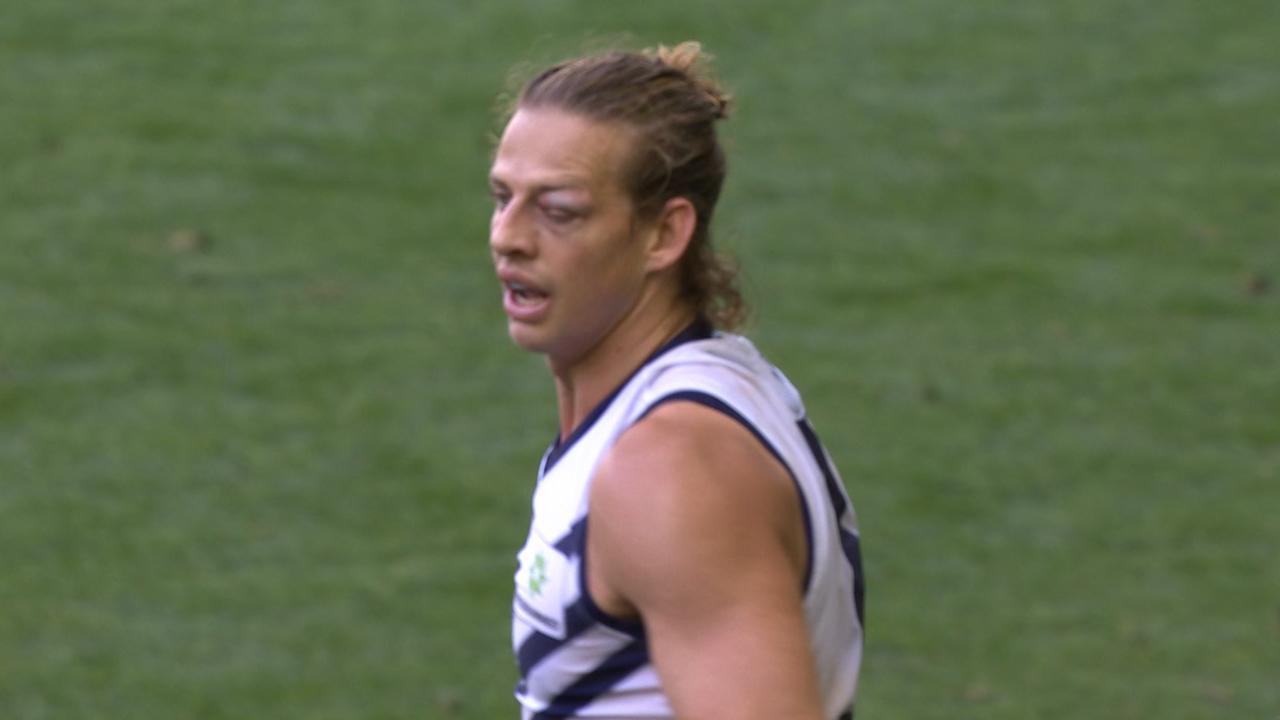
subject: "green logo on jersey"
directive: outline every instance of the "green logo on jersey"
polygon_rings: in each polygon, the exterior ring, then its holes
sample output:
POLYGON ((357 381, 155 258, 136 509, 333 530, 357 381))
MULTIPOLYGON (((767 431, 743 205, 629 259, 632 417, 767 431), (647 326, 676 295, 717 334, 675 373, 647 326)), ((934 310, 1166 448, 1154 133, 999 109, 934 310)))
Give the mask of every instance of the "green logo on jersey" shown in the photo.
POLYGON ((540 595, 543 586, 548 578, 546 568, 546 561, 542 553, 538 553, 535 557, 529 575, 529 581, 528 585, 531 592, 535 595, 540 595))

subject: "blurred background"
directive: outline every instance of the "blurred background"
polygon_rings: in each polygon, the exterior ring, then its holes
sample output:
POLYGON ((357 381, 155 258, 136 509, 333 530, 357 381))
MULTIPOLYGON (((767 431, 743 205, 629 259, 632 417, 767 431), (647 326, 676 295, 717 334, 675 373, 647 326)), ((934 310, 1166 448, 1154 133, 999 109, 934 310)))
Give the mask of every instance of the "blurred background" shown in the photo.
POLYGON ((859 510, 869 581, 869 630, 859 718, 1275 718, 1280 710, 1280 3, 1258 0, 1227 2, 864 0, 860 2, 537 2, 17 0, 0 11, 0 718, 514 718, 509 633, 510 584, 539 454, 556 430, 551 385, 542 362, 509 345, 487 256, 487 169, 499 97, 511 71, 616 42, 632 47, 701 39, 739 103, 723 129, 732 166, 715 233, 741 264, 756 316, 747 331, 800 388, 859 510))

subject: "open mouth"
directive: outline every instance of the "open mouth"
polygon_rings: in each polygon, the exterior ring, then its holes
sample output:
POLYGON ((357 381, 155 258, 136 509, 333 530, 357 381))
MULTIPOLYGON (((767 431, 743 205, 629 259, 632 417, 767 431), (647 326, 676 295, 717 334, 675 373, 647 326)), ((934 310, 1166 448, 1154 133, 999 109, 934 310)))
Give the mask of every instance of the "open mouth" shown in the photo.
POLYGON ((539 304, 547 298, 547 294, 541 291, 518 282, 508 282, 506 287, 514 303, 519 306, 529 306, 539 304))
POLYGON ((544 318, 550 307, 549 294, 541 289, 515 280, 503 281, 503 303, 505 311, 509 318, 515 321, 529 323, 537 322, 544 318))

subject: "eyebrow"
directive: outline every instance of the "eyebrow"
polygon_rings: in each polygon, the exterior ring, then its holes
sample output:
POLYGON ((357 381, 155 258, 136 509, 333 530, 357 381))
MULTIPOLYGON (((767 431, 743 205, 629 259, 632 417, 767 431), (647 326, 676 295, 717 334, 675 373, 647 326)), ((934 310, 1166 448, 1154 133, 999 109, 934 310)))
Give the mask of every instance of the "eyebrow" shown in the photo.
MULTIPOLYGON (((561 190, 589 190, 590 182, 584 177, 574 175, 568 176, 555 177, 530 184, 534 195, 561 190)), ((508 189, 511 185, 505 178, 491 173, 489 176, 488 181, 491 186, 501 186, 508 189)))

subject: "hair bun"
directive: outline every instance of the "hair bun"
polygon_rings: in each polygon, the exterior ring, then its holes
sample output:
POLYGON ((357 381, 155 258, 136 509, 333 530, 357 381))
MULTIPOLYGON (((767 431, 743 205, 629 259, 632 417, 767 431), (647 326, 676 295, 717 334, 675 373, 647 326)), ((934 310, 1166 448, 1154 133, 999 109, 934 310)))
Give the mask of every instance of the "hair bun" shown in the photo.
POLYGON ((704 54, 700 43, 696 41, 685 41, 672 48, 660 44, 656 50, 651 52, 663 63, 675 69, 692 74, 705 62, 703 58, 711 59, 704 54))
POLYGON ((646 50, 645 54, 655 58, 663 64, 684 74, 700 88, 714 108, 714 119, 727 119, 732 98, 709 73, 708 66, 713 56, 704 52, 700 43, 696 41, 684 41, 673 47, 660 45, 655 49, 646 50))

